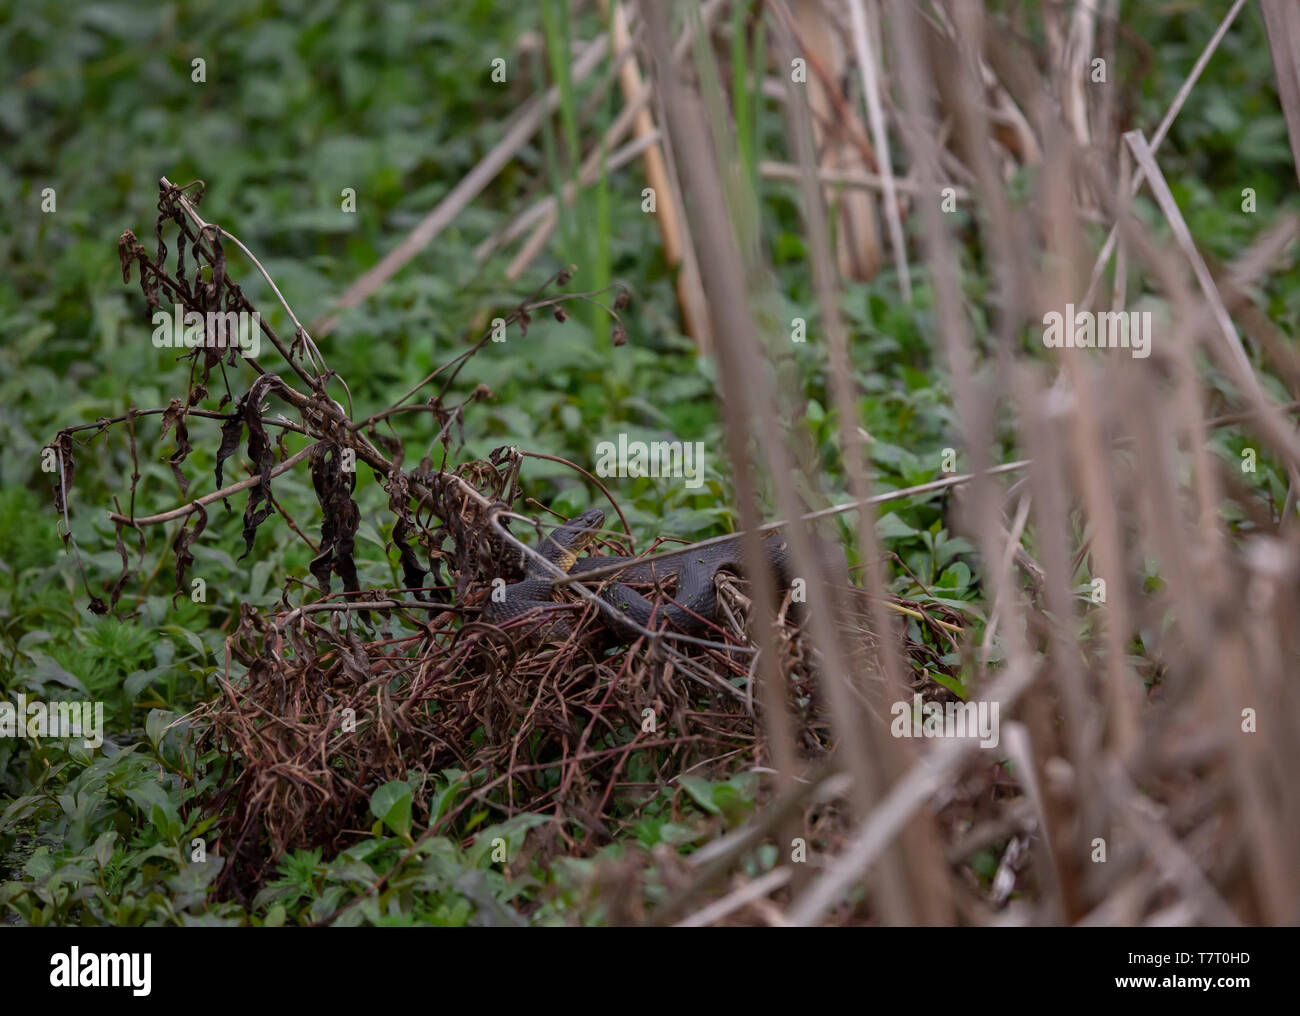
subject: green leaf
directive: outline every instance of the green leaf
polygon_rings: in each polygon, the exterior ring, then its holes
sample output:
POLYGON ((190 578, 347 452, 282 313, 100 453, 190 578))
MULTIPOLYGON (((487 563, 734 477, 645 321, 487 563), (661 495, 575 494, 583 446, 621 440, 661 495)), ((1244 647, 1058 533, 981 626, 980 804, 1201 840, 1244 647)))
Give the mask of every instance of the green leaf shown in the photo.
POLYGON ((951 691, 964 701, 968 699, 968 693, 963 684, 958 680, 943 674, 931 673, 930 675, 935 681, 951 691))
POLYGON ((412 796, 410 786, 401 781, 391 781, 377 788, 372 797, 370 803, 371 812, 395 833, 405 838, 409 838, 411 826, 412 796))
POLYGON ((684 775, 679 777, 678 781, 699 806, 709 813, 714 815, 721 814, 722 809, 714 799, 714 786, 708 781, 700 777, 692 775, 684 775))
POLYGON ((954 589, 963 589, 969 586, 971 581, 971 572, 969 566, 959 561, 944 571, 938 584, 939 588, 954 589))
POLYGON ((174 717, 170 710, 158 709, 151 709, 146 719, 145 727, 146 735, 154 747, 158 747, 165 734, 166 729, 174 717))
POLYGON ((117 832, 111 830, 101 834, 96 840, 92 849, 93 856, 102 869, 107 865, 113 854, 113 844, 117 837, 117 832))
POLYGON ((198 654, 200 660, 206 659, 206 649, 202 641, 196 633, 188 629, 175 625, 161 627, 160 631, 176 635, 184 639, 198 654))
POLYGON ((146 670, 138 670, 127 677, 123 684, 123 690, 128 699, 133 701, 139 697, 140 693, 154 681, 172 671, 172 668, 156 667, 146 670))
POLYGON ((893 511, 880 518, 877 522, 877 533, 882 540, 903 539, 920 535, 920 531, 907 524, 893 511))

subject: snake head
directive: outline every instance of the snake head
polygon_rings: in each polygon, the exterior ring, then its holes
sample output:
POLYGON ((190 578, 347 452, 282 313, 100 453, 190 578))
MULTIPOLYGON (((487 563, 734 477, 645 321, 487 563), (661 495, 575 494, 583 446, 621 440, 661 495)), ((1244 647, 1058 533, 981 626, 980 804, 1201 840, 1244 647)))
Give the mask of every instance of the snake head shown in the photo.
POLYGON ((605 516, 601 509, 591 509, 574 517, 568 522, 553 532, 545 542, 542 549, 543 556, 567 572, 573 565, 578 555, 592 540, 602 527, 605 516))
POLYGON ((590 509, 572 518, 562 529, 568 531, 572 534, 567 546, 576 553, 585 548, 602 528, 605 517, 604 512, 599 509, 590 509))

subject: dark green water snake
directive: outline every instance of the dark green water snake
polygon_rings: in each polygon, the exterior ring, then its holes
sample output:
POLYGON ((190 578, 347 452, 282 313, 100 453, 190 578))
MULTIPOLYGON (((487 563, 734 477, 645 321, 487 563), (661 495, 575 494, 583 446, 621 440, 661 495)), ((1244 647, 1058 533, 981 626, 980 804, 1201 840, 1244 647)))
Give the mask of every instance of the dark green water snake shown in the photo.
MULTIPOLYGON (((657 560, 643 560, 621 556, 579 556, 601 529, 605 515, 600 509, 593 509, 580 514, 545 538, 537 549, 541 557, 574 577, 597 569, 622 564, 627 566, 613 576, 593 578, 592 585, 605 581, 598 594, 642 627, 659 627, 665 619, 675 631, 695 636, 705 632, 717 613, 718 599, 713 577, 720 569, 745 574, 743 549, 740 536, 657 560), (656 605, 628 584, 669 586, 675 580, 676 586, 671 602, 656 605)), ((554 605, 551 573, 530 558, 523 581, 505 586, 503 599, 488 598, 483 605, 484 619, 499 626, 534 609, 554 605)), ((791 585, 791 557, 785 535, 775 531, 761 538, 764 561, 782 589, 791 585)), ((625 628, 618 633, 624 638, 635 637, 635 629, 625 628)), ((835 566, 836 573, 845 568, 841 553, 835 566)), ((557 631, 567 633, 567 626, 557 626, 557 631)))

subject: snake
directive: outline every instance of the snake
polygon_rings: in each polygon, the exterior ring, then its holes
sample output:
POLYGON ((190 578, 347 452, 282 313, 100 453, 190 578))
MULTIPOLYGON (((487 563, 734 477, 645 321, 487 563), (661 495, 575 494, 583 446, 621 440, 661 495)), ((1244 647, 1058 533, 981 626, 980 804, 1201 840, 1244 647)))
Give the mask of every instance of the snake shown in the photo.
MULTIPOLYGON (((739 536, 673 555, 649 560, 623 556, 579 556, 602 528, 605 517, 601 509, 591 509, 576 516, 543 540, 538 548, 539 556, 575 578, 593 570, 618 565, 626 566, 602 586, 599 595, 643 628, 666 619, 676 631, 693 636, 705 631, 717 612, 718 598, 713 576, 722 569, 744 574, 742 542, 739 536), (676 579, 673 602, 657 605, 627 585, 667 584, 676 579)), ((530 557, 524 580, 505 586, 502 599, 488 598, 483 607, 484 618, 497 626, 533 610, 553 604, 553 574, 530 557)), ((786 540, 778 533, 771 533, 761 540, 764 562, 785 589, 791 582, 791 558, 786 540)), ((632 627, 614 625, 625 639, 639 634, 632 627)), ((567 626, 558 626, 562 636, 568 632, 567 626)))

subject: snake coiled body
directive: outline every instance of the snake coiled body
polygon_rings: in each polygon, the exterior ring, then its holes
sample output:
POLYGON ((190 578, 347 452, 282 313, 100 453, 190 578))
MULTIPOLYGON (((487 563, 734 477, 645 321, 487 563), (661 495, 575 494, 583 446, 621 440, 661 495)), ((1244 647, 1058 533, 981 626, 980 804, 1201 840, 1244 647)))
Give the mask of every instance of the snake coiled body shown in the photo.
MULTIPOLYGON (((674 631, 695 635, 706 631, 718 608, 714 577, 720 569, 744 574, 744 555, 740 536, 659 560, 614 556, 578 556, 604 524, 604 514, 598 508, 582 513, 547 537, 538 548, 540 556, 576 578, 595 569, 622 564, 627 566, 606 581, 600 592, 601 597, 643 627, 660 627, 665 619, 674 631), (627 584, 666 586, 676 580, 671 602, 656 605, 627 584)), ((524 580, 505 587, 503 599, 484 602, 484 619, 500 625, 534 609, 552 605, 553 575, 531 559, 524 580)), ((762 539, 763 560, 783 589, 791 584, 791 564, 787 542, 780 533, 771 533, 762 539)), ((635 637, 635 628, 614 625, 623 638, 635 637)), ((567 634, 567 625, 556 629, 567 634)))

